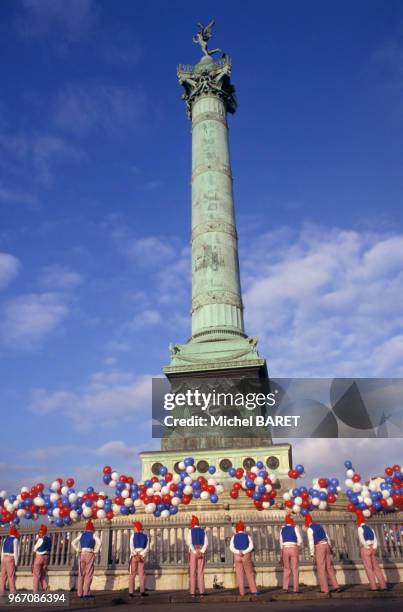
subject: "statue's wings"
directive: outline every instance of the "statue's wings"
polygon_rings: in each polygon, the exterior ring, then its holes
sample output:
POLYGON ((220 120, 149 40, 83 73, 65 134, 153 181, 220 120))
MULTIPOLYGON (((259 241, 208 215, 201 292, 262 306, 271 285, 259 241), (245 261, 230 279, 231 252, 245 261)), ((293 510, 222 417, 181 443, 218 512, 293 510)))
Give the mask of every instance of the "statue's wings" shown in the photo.
POLYGON ((212 35, 212 31, 215 23, 215 21, 213 18, 208 24, 208 25, 203 28, 203 36, 205 40, 206 40, 210 39, 212 35))

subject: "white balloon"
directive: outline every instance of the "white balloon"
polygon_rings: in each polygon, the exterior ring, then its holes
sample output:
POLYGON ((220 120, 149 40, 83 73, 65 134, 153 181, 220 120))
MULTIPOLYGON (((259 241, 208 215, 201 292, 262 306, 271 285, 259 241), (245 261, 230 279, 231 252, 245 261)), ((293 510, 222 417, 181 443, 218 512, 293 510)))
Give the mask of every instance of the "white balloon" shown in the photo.
POLYGON ((393 499, 392 497, 388 497, 386 500, 386 502, 388 506, 392 506, 394 502, 393 503, 393 499))
POLYGON ((217 484, 216 488, 216 492, 219 494, 223 492, 224 490, 224 486, 221 484, 217 484))
POLYGON ((325 510, 327 507, 327 502, 323 500, 321 502, 320 500, 319 507, 318 505, 319 509, 320 510, 325 510))
MULTIPOLYGON (((187 466, 185 471, 189 474, 194 473, 196 470, 195 466, 191 465, 192 466, 187 466)), ((168 512, 169 515, 169 511, 164 510, 161 514, 161 516, 162 516, 164 512, 168 512)))
POLYGON ((84 491, 80 491, 77 493, 77 497, 83 497, 85 495, 84 491))
POLYGON ((106 495, 104 491, 99 491, 98 495, 101 496, 105 497, 106 495))
POLYGON ((158 482, 154 482, 156 483, 153 483, 152 489, 155 491, 160 491, 161 489, 161 484, 158 482))
POLYGON ((109 485, 111 488, 115 488, 117 484, 117 480, 112 479, 109 483, 109 485))
POLYGON ((204 491, 201 492, 200 497, 201 499, 206 500, 210 498, 210 494, 209 492, 204 490, 204 491))
POLYGON ((254 482, 255 482, 255 485, 262 485, 264 483, 264 479, 262 477, 258 476, 257 476, 254 482))
POLYGON ((43 498, 39 497, 35 497, 33 501, 33 502, 35 506, 44 506, 45 504, 45 500, 43 498))
POLYGON ((216 480, 213 478, 209 478, 207 482, 208 485, 212 485, 215 486, 216 484, 216 480))
POLYGON ((372 504, 373 503, 371 498, 369 497, 365 497, 363 501, 364 501, 364 504, 365 502, 367 506, 371 506, 372 504))
POLYGON ((122 498, 127 499, 130 495, 129 491, 125 490, 124 489, 121 493, 122 498))
POLYGON ((292 510, 295 514, 299 514, 301 510, 301 507, 299 505, 295 504, 294 504, 292 508, 292 510))
POLYGON ((88 518, 92 516, 92 509, 86 506, 84 506, 83 512, 83 516, 86 518, 88 518))
POLYGON ((385 499, 389 498, 390 496, 390 491, 386 489, 382 490, 382 498, 385 499))
POLYGON ((190 476, 186 476, 183 480, 184 484, 187 485, 191 485, 193 481, 193 480, 190 476))
POLYGON ((257 473, 261 470, 255 466, 251 468, 250 471, 251 472, 257 474, 259 474, 257 473))
POLYGON ((174 506, 179 506, 181 502, 181 499, 177 497, 173 497, 171 500, 171 504, 174 506))
POLYGON ((63 486, 61 489, 61 494, 63 495, 67 495, 69 488, 67 486, 63 486))
POLYGON ((180 475, 175 473, 173 476, 172 481, 173 483, 178 484, 181 480, 181 479, 180 475))
POLYGON ((78 514, 76 511, 77 510, 71 510, 69 514, 70 518, 74 521, 76 521, 77 520, 79 515, 78 514))
POLYGON ((161 518, 167 518, 171 515, 170 514, 169 510, 165 509, 161 512, 161 518))
POLYGON ((359 483, 353 483, 353 487, 352 488, 354 492, 360 492, 362 489, 362 485, 359 483))
POLYGON ((363 511, 363 515, 366 517, 370 517, 371 515, 371 511, 367 509, 364 509, 363 511))
POLYGON ((133 505, 133 501, 130 497, 125 499, 124 504, 127 507, 131 507, 133 505))
POLYGON ((317 506, 319 506, 321 500, 319 498, 315 497, 313 498, 312 499, 312 505, 317 506))
POLYGON ((348 469, 346 472, 346 476, 351 479, 354 475, 355 473, 353 469, 348 469))
POLYGON ((294 499, 294 503, 299 506, 301 506, 302 502, 302 498, 298 496, 294 499))
POLYGON ((55 508, 54 510, 53 508, 52 514, 54 518, 59 518, 60 513, 60 509, 59 508, 55 508))
POLYGON ((141 501, 143 500, 137 499, 135 500, 134 501, 134 506, 137 508, 141 506, 143 502, 141 501))
POLYGON ((149 514, 153 513, 155 511, 156 507, 157 506, 153 503, 148 503, 145 507, 145 512, 149 514))
POLYGON ((60 496, 56 493, 51 493, 50 496, 50 501, 53 502, 57 501, 58 500, 60 496))
POLYGON ((104 508, 105 504, 105 500, 101 499, 98 499, 96 503, 97 507, 100 508, 104 508))
POLYGON ((188 485, 184 487, 183 493, 186 495, 191 495, 193 492, 193 490, 192 486, 188 485))
POLYGON ((179 470, 184 471, 186 467, 184 462, 182 460, 180 463, 179 461, 178 468, 179 470))
POLYGON ((170 491, 169 486, 163 486, 161 489, 161 494, 164 495, 169 494, 170 491))
POLYGON ((57 481, 53 481, 50 487, 51 490, 54 491, 58 491, 60 487, 60 483, 57 481))
POLYGON ((113 504, 112 506, 112 510, 114 514, 115 515, 120 513, 120 506, 117 504, 113 504))
POLYGON ((100 519, 104 519, 106 517, 106 513, 103 509, 99 509, 97 512, 97 518, 100 519))
POLYGON ((269 476, 269 477, 272 482, 273 485, 277 480, 277 478, 276 474, 272 473, 269 476))
POLYGON ((271 492, 273 488, 272 485, 268 484, 264 486, 266 487, 265 488, 267 492, 271 492))
POLYGON ((152 496, 154 493, 154 491, 152 487, 151 487, 147 489, 146 492, 147 496, 152 496))
POLYGON ((351 488, 353 485, 354 484, 352 480, 350 479, 346 479, 345 481, 345 485, 347 488, 351 488))
POLYGON ((376 482, 372 481, 371 481, 368 488, 372 491, 376 491, 377 490, 377 486, 376 482))
POLYGON ((28 487, 24 486, 21 489, 21 493, 28 492, 30 492, 30 489, 28 487))
POLYGON ((17 514, 18 517, 21 518, 25 516, 25 510, 23 509, 18 509, 16 514, 17 514))
POLYGON ((270 503, 266 501, 262 502, 262 506, 265 510, 266 509, 270 508, 270 503))
POLYGON ((0 493, 0 497, 4 499, 7 497, 7 492, 5 490, 1 490, 0 493))
POLYGON ((76 501, 78 497, 76 493, 73 493, 69 494, 68 498, 70 503, 72 503, 76 501))
POLYGON ((120 474, 115 471, 116 472, 112 472, 111 476, 112 480, 118 481, 119 479, 120 474))
POLYGON ((283 495, 283 499, 286 501, 289 501, 291 498, 291 496, 289 492, 285 492, 283 495))

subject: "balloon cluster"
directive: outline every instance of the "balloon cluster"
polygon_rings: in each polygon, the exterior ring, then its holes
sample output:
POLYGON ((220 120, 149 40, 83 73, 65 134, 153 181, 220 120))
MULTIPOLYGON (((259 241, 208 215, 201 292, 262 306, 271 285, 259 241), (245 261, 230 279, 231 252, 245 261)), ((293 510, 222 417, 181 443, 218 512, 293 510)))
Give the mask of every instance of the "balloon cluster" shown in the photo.
POLYGON ((7 498, 5 492, 0 492, 0 525, 9 523, 18 524, 22 519, 37 520, 39 516, 48 516, 48 520, 60 527, 70 524, 84 518, 107 518, 107 496, 102 492, 96 492, 94 488, 90 486, 86 491, 75 492, 73 478, 68 478, 64 484, 60 477, 52 482, 46 492, 44 483, 38 483, 30 488, 24 486, 17 495, 11 495, 7 498))
MULTIPOLYGON (((134 513, 136 508, 144 506, 144 511, 157 517, 166 518, 177 513, 180 505, 189 505, 192 499, 208 500, 212 503, 218 503, 219 495, 223 490, 223 486, 212 477, 207 480, 203 475, 193 480, 192 475, 196 470, 193 457, 188 457, 178 464, 179 474, 169 472, 167 467, 161 466, 159 470, 159 475, 138 483, 134 482, 133 478, 113 472, 111 467, 105 465, 103 479, 105 483, 115 488, 115 495, 113 499, 112 511, 114 515, 125 515, 134 513)), ((207 469, 211 476, 216 472, 216 468, 212 465, 207 469)))
POLYGON ((264 463, 261 461, 257 461, 256 465, 246 472, 242 467, 229 469, 228 474, 232 477, 238 479, 233 484, 230 493, 231 499, 238 499, 240 491, 244 491, 246 496, 252 499, 256 509, 260 511, 270 508, 274 503, 277 492, 274 487, 276 476, 267 472, 264 468, 264 463))
MULTIPOLYGON (((313 479, 311 489, 304 486, 292 488, 283 494, 284 503, 285 507, 295 514, 305 516, 316 509, 323 510, 327 509, 329 504, 335 503, 338 494, 341 489, 338 478, 326 478, 322 477, 313 479)), ((304 474, 304 467, 298 464, 294 470, 290 470, 289 476, 296 479, 304 474), (298 474, 298 476, 290 475, 291 472, 298 474)))
POLYGON ((297 464, 294 469, 290 469, 288 472, 288 477, 296 480, 297 478, 305 476, 305 469, 303 465, 301 464, 297 464))
POLYGON ((360 474, 355 471, 351 460, 347 460, 343 463, 346 469, 346 478, 345 482, 348 501, 347 510, 352 513, 361 514, 365 517, 369 517, 373 514, 388 509, 403 509, 403 475, 400 464, 385 468, 386 478, 371 479, 367 485, 362 483, 360 474))

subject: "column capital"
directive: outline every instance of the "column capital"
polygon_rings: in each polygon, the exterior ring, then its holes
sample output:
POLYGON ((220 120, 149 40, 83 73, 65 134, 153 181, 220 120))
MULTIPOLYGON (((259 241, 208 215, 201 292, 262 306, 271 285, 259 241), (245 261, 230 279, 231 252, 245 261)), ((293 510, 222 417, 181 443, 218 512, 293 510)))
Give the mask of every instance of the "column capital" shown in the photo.
POLYGON ((177 72, 179 83, 183 86, 185 91, 182 96, 187 106, 188 117, 192 119, 192 107, 196 100, 203 96, 216 96, 223 100, 227 112, 234 113, 237 107, 237 103, 234 86, 230 83, 231 67, 231 60, 227 55, 218 60, 205 56, 197 65, 179 65, 177 72))

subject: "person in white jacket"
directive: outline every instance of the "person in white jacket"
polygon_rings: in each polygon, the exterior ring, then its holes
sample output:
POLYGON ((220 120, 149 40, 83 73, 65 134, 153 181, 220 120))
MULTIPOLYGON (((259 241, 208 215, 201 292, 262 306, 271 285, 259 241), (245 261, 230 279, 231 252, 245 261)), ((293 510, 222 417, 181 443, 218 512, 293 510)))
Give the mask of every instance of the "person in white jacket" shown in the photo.
POLYGON ((47 525, 41 524, 38 533, 38 537, 33 550, 32 570, 33 578, 33 593, 39 593, 39 584, 41 585, 43 590, 46 591, 48 587, 48 582, 46 576, 47 568, 49 563, 51 547, 52 543, 49 535, 47 535, 47 525))
POLYGON ((95 527, 90 519, 86 524, 85 530, 78 535, 79 536, 72 541, 72 548, 80 554, 77 583, 77 593, 80 598, 91 598, 90 589, 94 573, 95 555, 101 550, 101 542, 98 536, 95 532, 95 527))
POLYGON ((251 594, 258 595, 256 584, 254 570, 252 559, 252 552, 254 547, 253 542, 249 534, 246 533, 243 521, 238 521, 235 527, 235 533, 232 537, 230 543, 230 549, 234 556, 234 565, 240 596, 245 595, 245 591, 244 580, 246 576, 249 588, 251 594))
POLYGON ((283 567, 283 591, 288 592, 291 569, 293 576, 293 585, 295 593, 299 592, 299 550, 303 543, 301 535, 298 526, 296 526, 293 518, 289 513, 285 517, 285 523, 280 532, 280 541, 281 555, 283 567))
POLYGON ((361 547, 361 556, 363 563, 370 585, 370 591, 383 590, 387 590, 387 586, 385 578, 378 562, 377 555, 378 544, 376 535, 374 530, 366 524, 363 514, 357 514, 358 536, 361 547))
POLYGON ((130 539, 130 550, 129 573, 129 596, 134 598, 135 582, 135 578, 138 573, 140 584, 140 595, 143 597, 148 595, 145 591, 145 577, 144 562, 149 546, 148 536, 143 531, 142 523, 136 520, 133 524, 133 529, 134 533, 130 539))
POLYGON ((11 525, 8 536, 5 539, 2 546, 1 557, 0 589, 0 595, 5 593, 7 580, 10 593, 16 593, 16 586, 15 581, 20 549, 19 540, 20 535, 15 525, 11 525))
POLYGON ((195 596, 196 590, 196 580, 197 582, 200 596, 204 596, 205 590, 204 572, 205 564, 205 554, 208 544, 208 540, 204 529, 200 527, 198 517, 192 514, 189 533, 188 537, 189 555, 190 592, 191 596, 195 596))

